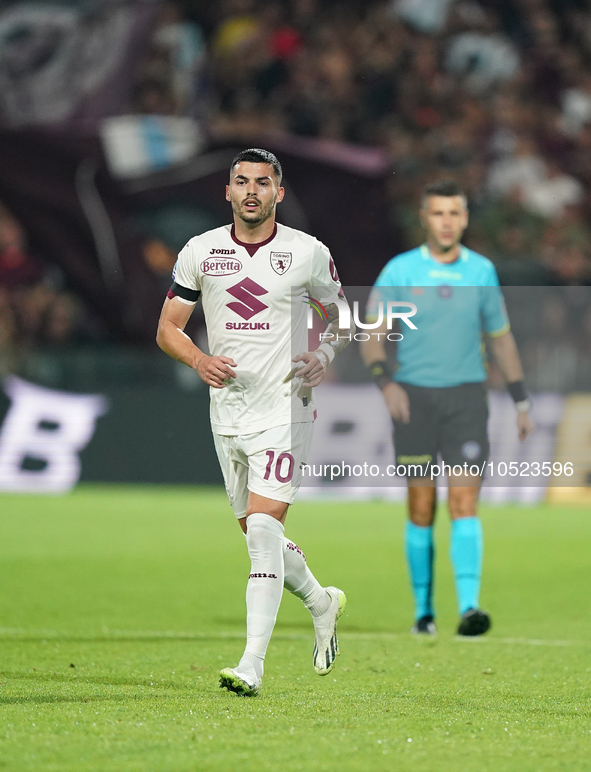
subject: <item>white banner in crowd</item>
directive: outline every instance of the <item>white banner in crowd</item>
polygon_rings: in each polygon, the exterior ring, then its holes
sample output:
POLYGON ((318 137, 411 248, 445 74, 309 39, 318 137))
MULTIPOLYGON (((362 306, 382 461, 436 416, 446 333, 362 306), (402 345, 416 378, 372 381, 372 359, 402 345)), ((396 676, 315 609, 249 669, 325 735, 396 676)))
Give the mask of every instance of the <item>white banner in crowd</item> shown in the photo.
POLYGON ((108 410, 107 400, 101 395, 76 394, 52 390, 31 384, 12 375, 4 381, 3 387, 12 402, 0 429, 0 491, 22 492, 57 493, 66 492, 75 486, 80 477, 81 468, 79 454, 92 438, 97 419, 108 410))
POLYGON ((25 2, 14 3, 0 9, 0 99, 3 121, 12 127, 60 122, 82 117, 94 123, 104 116, 118 112, 129 99, 130 87, 128 73, 134 69, 145 47, 145 36, 156 9, 156 3, 108 3, 95 1, 91 3, 69 3, 25 2))
MULTIPOLYGON (((378 389, 373 384, 359 385, 324 384, 315 391, 318 412, 313 443, 308 463, 311 471, 304 475, 301 496, 313 497, 320 493, 349 498, 364 498, 379 497, 403 501, 407 495, 405 477, 384 474, 387 467, 394 464, 394 455, 391 420, 378 389), (377 476, 373 477, 367 470, 373 467, 377 476), (338 469, 347 471, 344 476, 338 473, 338 469)), ((515 408, 509 395, 503 392, 489 392, 489 435, 491 442, 491 454, 481 498, 493 502, 517 501, 534 503, 544 498, 548 488, 540 474, 530 487, 524 477, 520 477, 520 485, 515 485, 509 470, 527 470, 553 462, 557 429, 563 414, 565 398, 556 394, 538 394, 533 397, 533 415, 537 428, 524 444, 518 441, 515 408)), ((447 489, 443 476, 438 483, 443 498, 447 489)))
POLYGON ((105 153, 111 173, 118 177, 139 177, 151 172, 186 162, 200 152, 204 145, 204 137, 198 123, 189 117, 149 115, 121 115, 105 119, 101 126, 101 136, 105 153))

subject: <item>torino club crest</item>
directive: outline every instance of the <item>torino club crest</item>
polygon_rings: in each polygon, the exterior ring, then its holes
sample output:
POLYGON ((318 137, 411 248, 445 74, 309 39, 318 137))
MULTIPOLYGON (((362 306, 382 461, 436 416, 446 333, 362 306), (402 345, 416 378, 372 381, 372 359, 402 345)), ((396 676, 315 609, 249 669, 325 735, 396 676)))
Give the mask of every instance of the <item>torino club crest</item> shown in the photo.
POLYGON ((292 253, 282 252, 270 252, 270 262, 273 269, 277 274, 282 275, 288 270, 292 262, 292 253))

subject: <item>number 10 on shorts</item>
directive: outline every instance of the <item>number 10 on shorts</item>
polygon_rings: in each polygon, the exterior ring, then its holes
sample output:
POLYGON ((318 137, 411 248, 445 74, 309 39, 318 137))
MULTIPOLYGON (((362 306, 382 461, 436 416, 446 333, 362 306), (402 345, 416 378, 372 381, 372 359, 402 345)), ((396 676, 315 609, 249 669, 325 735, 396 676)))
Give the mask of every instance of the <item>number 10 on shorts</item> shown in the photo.
POLYGON ((275 458, 275 451, 267 449, 266 453, 268 460, 265 471, 264 480, 269 480, 273 470, 276 480, 282 483, 286 483, 291 481, 293 475, 294 465, 294 457, 289 453, 283 452, 275 458))

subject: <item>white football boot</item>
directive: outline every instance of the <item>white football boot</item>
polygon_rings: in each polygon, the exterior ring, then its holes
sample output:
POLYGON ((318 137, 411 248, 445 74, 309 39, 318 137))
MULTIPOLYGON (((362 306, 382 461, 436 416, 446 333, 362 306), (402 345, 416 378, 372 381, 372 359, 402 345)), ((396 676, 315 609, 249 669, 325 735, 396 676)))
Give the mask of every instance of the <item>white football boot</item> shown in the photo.
POLYGON ((319 617, 313 617, 315 632, 315 641, 313 653, 313 665, 317 674, 322 676, 326 675, 333 669, 339 650, 336 627, 337 622, 343 611, 347 602, 344 592, 334 587, 324 588, 331 598, 331 603, 327 611, 319 617))
POLYGON ((224 668, 220 673, 219 684, 221 688, 225 688, 230 691, 242 696, 257 696, 261 684, 261 680, 257 678, 254 671, 245 675, 237 673, 237 668, 224 668))

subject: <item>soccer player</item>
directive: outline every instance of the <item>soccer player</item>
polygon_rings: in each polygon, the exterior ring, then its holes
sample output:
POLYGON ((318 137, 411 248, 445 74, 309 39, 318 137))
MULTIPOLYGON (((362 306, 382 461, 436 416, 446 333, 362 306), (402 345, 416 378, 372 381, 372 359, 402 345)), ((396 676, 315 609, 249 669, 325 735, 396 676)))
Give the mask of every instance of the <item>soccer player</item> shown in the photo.
POLYGON ((219 686, 248 697, 257 694, 263 675, 264 659, 285 587, 303 601, 312 616, 315 632, 313 666, 318 675, 326 675, 333 667, 338 650, 336 624, 347 600, 339 588, 321 586, 309 569, 301 549, 283 535, 288 506, 294 501, 311 442, 315 409, 311 390, 321 382, 332 359, 347 345, 349 332, 338 337, 338 302, 345 300, 329 249, 313 237, 275 222, 276 206, 284 199, 281 164, 271 152, 255 148, 241 152, 232 161, 226 198, 232 205, 233 223, 192 238, 179 254, 159 323, 157 343, 167 354, 193 368, 210 389, 213 438, 231 506, 245 535, 251 566, 246 593, 248 642, 238 666, 221 670, 219 686), (322 303, 329 323, 325 333, 334 333, 314 351, 308 351, 307 310, 312 299, 322 303), (211 355, 200 350, 183 331, 200 295, 202 299, 211 355))
POLYGON ((427 235, 424 245, 390 259, 380 274, 369 298, 367 320, 379 321, 378 303, 390 300, 414 303, 418 309, 412 320, 417 329, 400 329, 403 337, 397 344, 397 368, 393 375, 388 365, 384 340, 387 327, 385 320, 362 346, 362 356, 382 393, 394 424, 396 462, 407 467, 408 517, 405 533, 405 547, 415 604, 415 623, 411 632, 429 634, 436 632, 432 595, 433 583, 433 527, 436 510, 436 481, 431 479, 431 467, 440 452, 445 464, 462 467, 462 474, 448 474, 448 506, 451 519, 451 554, 460 618, 457 634, 471 637, 485 633, 492 624, 489 615, 478 607, 483 546, 481 523, 476 510, 482 477, 468 473, 472 465, 482 469, 489 452, 482 333, 489 335, 494 356, 517 408, 517 432, 523 441, 533 429, 518 351, 510 328, 496 272, 491 261, 460 244, 468 222, 467 198, 456 182, 440 181, 425 187, 419 216, 427 235))

